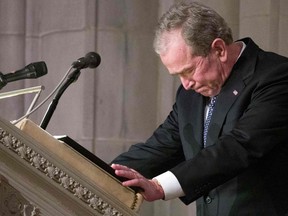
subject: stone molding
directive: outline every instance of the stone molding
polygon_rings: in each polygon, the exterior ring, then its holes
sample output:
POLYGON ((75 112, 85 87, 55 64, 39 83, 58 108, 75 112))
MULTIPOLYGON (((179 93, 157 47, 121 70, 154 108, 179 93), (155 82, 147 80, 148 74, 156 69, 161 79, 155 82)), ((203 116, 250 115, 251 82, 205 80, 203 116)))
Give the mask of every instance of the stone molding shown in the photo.
POLYGON ((4 176, 0 175, 0 215, 13 215, 34 216, 40 216, 40 210, 38 207, 31 203, 26 199, 13 187, 9 184, 7 180, 4 176))
MULTIPOLYGON (((93 191, 90 187, 86 187, 83 183, 76 179, 61 168, 56 165, 41 153, 32 147, 29 142, 25 142, 19 139, 11 133, 11 132, 0 125, 0 150, 4 151, 13 157, 18 159, 23 164, 27 166, 35 172, 39 174, 52 184, 56 185, 59 189, 61 188, 70 193, 70 195, 73 199, 77 198, 79 204, 83 206, 83 205, 89 208, 91 212, 94 212, 94 215, 113 216, 138 215, 135 211, 127 211, 123 206, 119 207, 115 206, 115 202, 110 199, 110 200, 105 197, 101 197, 102 194, 97 194, 97 190, 93 191)), ((14 209, 19 209, 19 212, 26 216, 41 216, 41 208, 40 208, 32 204, 14 189, 15 193, 11 193, 5 197, 4 192, 1 198, 1 205, 6 205, 5 211, 17 211, 14 209)), ((9 191, 12 191, 13 186, 6 186, 9 185, 7 180, 3 181, 4 177, 2 177, 0 184, 2 190, 5 185, 5 188, 9 188, 9 191)), ((136 204, 139 200, 137 194, 135 194, 133 203, 130 210, 135 210, 136 204)))

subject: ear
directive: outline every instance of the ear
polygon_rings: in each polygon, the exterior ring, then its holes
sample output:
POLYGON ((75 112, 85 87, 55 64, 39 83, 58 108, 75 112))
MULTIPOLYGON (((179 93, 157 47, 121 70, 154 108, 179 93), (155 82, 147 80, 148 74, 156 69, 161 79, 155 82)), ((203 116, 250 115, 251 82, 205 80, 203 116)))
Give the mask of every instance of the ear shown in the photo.
POLYGON ((215 38, 211 45, 211 53, 216 55, 220 60, 220 61, 225 62, 227 59, 227 46, 224 41, 220 38, 216 38, 216 40, 215 38))

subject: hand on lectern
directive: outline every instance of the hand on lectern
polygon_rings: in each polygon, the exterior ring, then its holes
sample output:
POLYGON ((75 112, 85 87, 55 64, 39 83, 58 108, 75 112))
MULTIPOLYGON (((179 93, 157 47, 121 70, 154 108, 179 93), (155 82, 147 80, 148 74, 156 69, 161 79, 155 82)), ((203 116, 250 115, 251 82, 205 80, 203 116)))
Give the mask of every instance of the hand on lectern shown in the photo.
POLYGON ((122 177, 129 179, 129 180, 122 182, 123 187, 124 186, 131 187, 138 187, 142 189, 140 192, 145 200, 148 201, 152 201, 165 198, 164 197, 164 192, 160 184, 154 179, 147 179, 139 173, 133 169, 129 168, 129 167, 117 164, 112 164, 111 167, 115 170, 115 174, 122 177))

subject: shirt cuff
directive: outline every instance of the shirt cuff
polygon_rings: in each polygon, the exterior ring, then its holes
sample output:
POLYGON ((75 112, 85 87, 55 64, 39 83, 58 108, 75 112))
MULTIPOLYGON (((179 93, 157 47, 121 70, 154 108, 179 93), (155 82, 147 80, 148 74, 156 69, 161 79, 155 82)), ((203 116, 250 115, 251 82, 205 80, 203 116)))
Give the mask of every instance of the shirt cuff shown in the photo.
POLYGON ((165 195, 164 200, 168 200, 173 199, 184 196, 185 195, 177 178, 176 177, 172 172, 168 171, 155 177, 153 178, 156 179, 158 181, 163 189, 165 195))

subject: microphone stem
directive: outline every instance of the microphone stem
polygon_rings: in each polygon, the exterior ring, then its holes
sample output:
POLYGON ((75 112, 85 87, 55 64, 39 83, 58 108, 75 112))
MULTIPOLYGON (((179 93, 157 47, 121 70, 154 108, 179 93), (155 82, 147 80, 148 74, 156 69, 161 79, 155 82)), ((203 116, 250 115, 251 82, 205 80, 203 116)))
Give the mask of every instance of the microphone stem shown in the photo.
POLYGON ((69 75, 67 79, 62 85, 57 92, 55 96, 49 105, 47 110, 40 124, 40 127, 45 130, 58 104, 60 98, 68 87, 71 84, 77 80, 80 74, 80 70, 78 69, 76 69, 69 75))
POLYGON ((0 71, 0 91, 7 83, 4 78, 4 76, 0 71))

